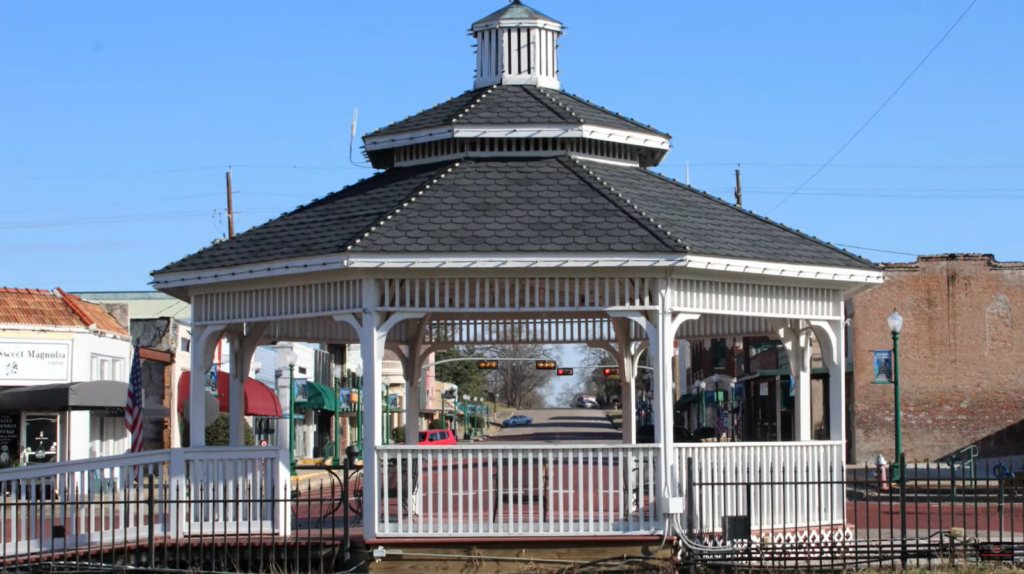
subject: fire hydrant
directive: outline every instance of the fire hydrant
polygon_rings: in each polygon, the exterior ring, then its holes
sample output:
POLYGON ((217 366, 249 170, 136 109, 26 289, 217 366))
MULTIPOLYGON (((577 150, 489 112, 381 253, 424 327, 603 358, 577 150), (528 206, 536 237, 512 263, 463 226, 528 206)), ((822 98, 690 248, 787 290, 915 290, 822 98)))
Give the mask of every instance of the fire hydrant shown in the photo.
POLYGON ((876 472, 879 482, 879 490, 886 493, 890 489, 887 473, 887 463, 883 456, 880 453, 876 459, 876 472))

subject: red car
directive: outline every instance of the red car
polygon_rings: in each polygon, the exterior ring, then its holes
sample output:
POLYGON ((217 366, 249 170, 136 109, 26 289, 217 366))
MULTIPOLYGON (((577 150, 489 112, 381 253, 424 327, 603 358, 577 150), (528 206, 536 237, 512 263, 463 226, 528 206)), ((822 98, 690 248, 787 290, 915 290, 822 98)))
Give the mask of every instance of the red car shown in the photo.
POLYGON ((434 446, 456 445, 458 444, 454 434, 451 430, 446 429, 442 430, 419 431, 419 445, 434 446))

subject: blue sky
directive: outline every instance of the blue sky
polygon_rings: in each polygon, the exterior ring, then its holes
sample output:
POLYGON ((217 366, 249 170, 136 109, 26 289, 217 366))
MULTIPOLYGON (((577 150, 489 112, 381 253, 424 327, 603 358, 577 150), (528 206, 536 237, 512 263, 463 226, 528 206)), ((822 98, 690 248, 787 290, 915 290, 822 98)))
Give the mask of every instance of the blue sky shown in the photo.
MULTIPOLYGON (((241 231, 373 173, 348 164, 349 126, 353 108, 358 107, 360 135, 470 89, 474 70, 469 23, 503 6, 506 0, 281 3, 226 1, 210 2, 0 2, 0 285, 81 290, 146 289, 149 271, 193 252, 224 234, 224 171, 233 165, 237 229, 241 231)), ((982 0, 857 140, 797 196, 770 210, 834 153, 907 75, 965 8, 970 0, 646 2, 539 0, 527 3, 568 25, 559 59, 565 89, 674 134, 674 147, 659 170, 682 181, 687 161, 692 185, 731 198, 735 164, 743 164, 744 206, 834 243, 900 252, 855 251, 877 261, 904 261, 919 253, 992 252, 1001 260, 1024 260, 1024 244, 1017 236, 1024 197, 1024 82, 1019 55, 1024 54, 1024 3, 1014 0, 982 0)))

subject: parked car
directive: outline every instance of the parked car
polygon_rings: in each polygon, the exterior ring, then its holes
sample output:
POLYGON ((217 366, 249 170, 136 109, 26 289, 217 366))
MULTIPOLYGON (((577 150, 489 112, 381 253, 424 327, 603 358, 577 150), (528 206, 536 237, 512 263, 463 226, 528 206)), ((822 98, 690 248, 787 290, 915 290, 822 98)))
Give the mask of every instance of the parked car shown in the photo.
POLYGON ((532 418, 524 415, 515 415, 510 417, 502 422, 502 426, 507 427, 528 425, 533 423, 532 418))
POLYGON ((419 445, 434 446, 439 446, 454 445, 458 444, 454 432, 448 429, 441 430, 419 431, 419 445))

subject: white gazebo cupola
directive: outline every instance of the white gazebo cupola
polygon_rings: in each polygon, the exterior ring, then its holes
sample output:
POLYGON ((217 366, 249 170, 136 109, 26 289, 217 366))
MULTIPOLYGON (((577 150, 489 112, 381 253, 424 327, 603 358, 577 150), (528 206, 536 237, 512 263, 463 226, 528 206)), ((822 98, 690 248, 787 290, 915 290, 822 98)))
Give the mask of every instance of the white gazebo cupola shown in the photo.
POLYGON ((508 85, 532 85, 559 90, 557 50, 563 27, 561 23, 524 5, 518 0, 514 0, 510 5, 474 23, 470 31, 477 41, 477 63, 474 89, 501 84, 508 85))

